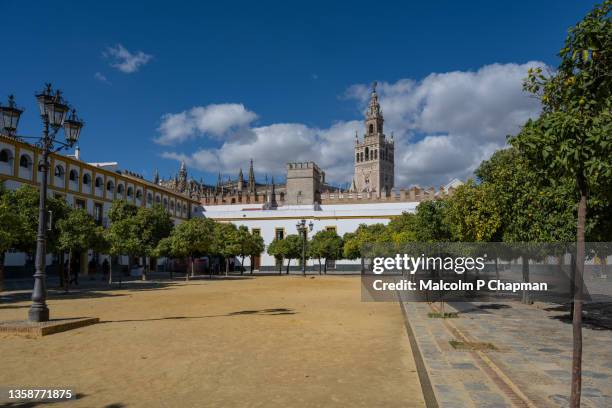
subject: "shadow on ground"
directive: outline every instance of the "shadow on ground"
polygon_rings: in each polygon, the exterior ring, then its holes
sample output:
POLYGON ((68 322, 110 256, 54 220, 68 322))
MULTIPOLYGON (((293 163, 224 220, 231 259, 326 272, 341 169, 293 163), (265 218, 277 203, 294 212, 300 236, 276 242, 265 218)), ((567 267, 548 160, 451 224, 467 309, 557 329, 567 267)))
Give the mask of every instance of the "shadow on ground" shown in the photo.
POLYGON ((240 316, 247 315, 270 316, 289 315, 293 315, 297 313, 291 309, 283 308, 270 308, 272 309, 252 310, 244 310, 216 315, 194 316, 172 316, 155 318, 145 319, 136 319, 114 320, 104 320, 99 322, 99 324, 119 323, 142 322, 169 320, 190 320, 211 318, 240 316))
MULTIPOLYGON (((612 330, 612 303, 608 302, 583 303, 583 327, 595 330, 612 330)), ((554 312, 564 312, 566 313, 549 317, 567 324, 572 324, 572 303, 567 303, 562 305, 558 305, 544 309, 545 311, 554 312)))

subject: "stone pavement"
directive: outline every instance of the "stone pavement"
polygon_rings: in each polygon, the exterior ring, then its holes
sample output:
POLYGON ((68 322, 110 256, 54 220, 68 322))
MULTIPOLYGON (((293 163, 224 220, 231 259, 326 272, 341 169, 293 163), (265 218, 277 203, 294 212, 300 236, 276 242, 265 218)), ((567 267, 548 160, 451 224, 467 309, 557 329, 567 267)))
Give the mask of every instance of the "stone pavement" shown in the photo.
MULTIPOLYGON (((514 300, 502 303, 477 303, 457 302, 445 305, 445 312, 459 311, 459 317, 443 319, 427 317, 433 306, 426 303, 403 302, 402 306, 424 362, 439 407, 568 407, 571 375, 572 333, 570 321, 563 318, 568 312, 557 305, 539 303, 531 306, 524 305, 514 300), (450 345, 449 340, 477 343, 491 343, 497 350, 459 350, 450 345)), ((612 407, 612 330, 594 326, 583 328, 583 364, 582 407, 612 407)), ((437 312, 438 303, 433 308, 437 312)))

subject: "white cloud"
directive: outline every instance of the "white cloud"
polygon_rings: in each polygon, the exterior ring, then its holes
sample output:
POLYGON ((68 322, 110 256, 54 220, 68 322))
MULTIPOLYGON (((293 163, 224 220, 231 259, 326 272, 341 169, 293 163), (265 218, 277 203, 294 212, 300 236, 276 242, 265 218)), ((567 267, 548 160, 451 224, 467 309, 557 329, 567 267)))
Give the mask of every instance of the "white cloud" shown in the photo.
POLYGON ((94 78, 99 81, 107 84, 111 84, 110 83, 106 76, 103 74, 99 72, 97 72, 94 74, 94 78))
POLYGON ((103 53, 104 56, 113 60, 110 65, 115 68, 124 73, 133 73, 139 70, 141 66, 145 65, 152 59, 152 55, 147 54, 141 51, 138 51, 133 53, 128 50, 121 44, 117 44, 116 46, 107 48, 103 53))
MULTIPOLYGON (((537 115, 540 108, 538 102, 522 92, 522 80, 530 66, 545 66, 538 61, 524 64, 491 64, 473 72, 458 71, 432 74, 418 82, 411 79, 402 79, 394 83, 381 82, 377 89, 385 118, 385 130, 388 136, 394 131, 396 147, 396 187, 407 187, 415 183, 424 186, 444 184, 454 177, 465 178, 470 177, 478 164, 496 150, 505 146, 507 135, 516 133, 528 118, 537 115)), ((344 184, 350 182, 353 174, 353 147, 355 131, 364 132, 362 118, 338 122, 325 129, 312 128, 302 124, 274 124, 258 127, 248 127, 257 116, 240 105, 234 105, 233 114, 217 114, 200 121, 193 117, 205 117, 204 112, 213 112, 226 105, 209 105, 181 113, 164 115, 158 142, 163 143, 185 140, 196 135, 205 134, 224 141, 217 149, 202 149, 192 154, 164 153, 164 157, 185 160, 191 168, 234 175, 251 158, 255 159, 256 172, 284 177, 286 161, 314 160, 326 171, 327 179, 335 183, 344 184), (236 126, 236 117, 242 118, 236 126)), ((357 84, 347 90, 344 97, 358 102, 360 108, 364 111, 370 94, 369 85, 357 84)))
POLYGON ((248 126, 258 117, 255 113, 248 110, 241 104, 212 104, 204 107, 198 106, 176 114, 165 114, 158 129, 160 135, 155 141, 160 144, 168 145, 182 142, 195 137, 204 135, 219 139, 224 138, 231 141, 237 141, 241 143, 246 143, 254 140, 255 136, 252 130, 248 126))

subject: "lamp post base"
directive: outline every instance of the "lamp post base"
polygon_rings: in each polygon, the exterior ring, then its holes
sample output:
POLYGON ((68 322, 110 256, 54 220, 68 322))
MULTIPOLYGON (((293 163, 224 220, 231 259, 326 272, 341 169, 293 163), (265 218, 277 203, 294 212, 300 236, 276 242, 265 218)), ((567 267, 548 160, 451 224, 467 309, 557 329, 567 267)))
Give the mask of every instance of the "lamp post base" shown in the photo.
POLYGON ((31 322, 45 322, 49 321, 49 308, 45 305, 40 306, 32 305, 28 313, 28 320, 31 322))

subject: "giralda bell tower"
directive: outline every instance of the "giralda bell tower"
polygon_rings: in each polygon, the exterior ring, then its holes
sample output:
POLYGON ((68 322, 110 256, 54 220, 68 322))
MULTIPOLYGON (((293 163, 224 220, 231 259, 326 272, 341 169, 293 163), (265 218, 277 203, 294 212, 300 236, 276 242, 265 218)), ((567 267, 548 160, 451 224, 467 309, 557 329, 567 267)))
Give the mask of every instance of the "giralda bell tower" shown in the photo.
POLYGON ((365 119, 365 132, 362 142, 355 133, 355 167, 352 188, 355 192, 371 192, 381 196, 389 194, 394 185, 394 142, 392 133, 390 140, 387 139, 383 131, 384 119, 376 91, 377 82, 373 82, 371 96, 365 119))

